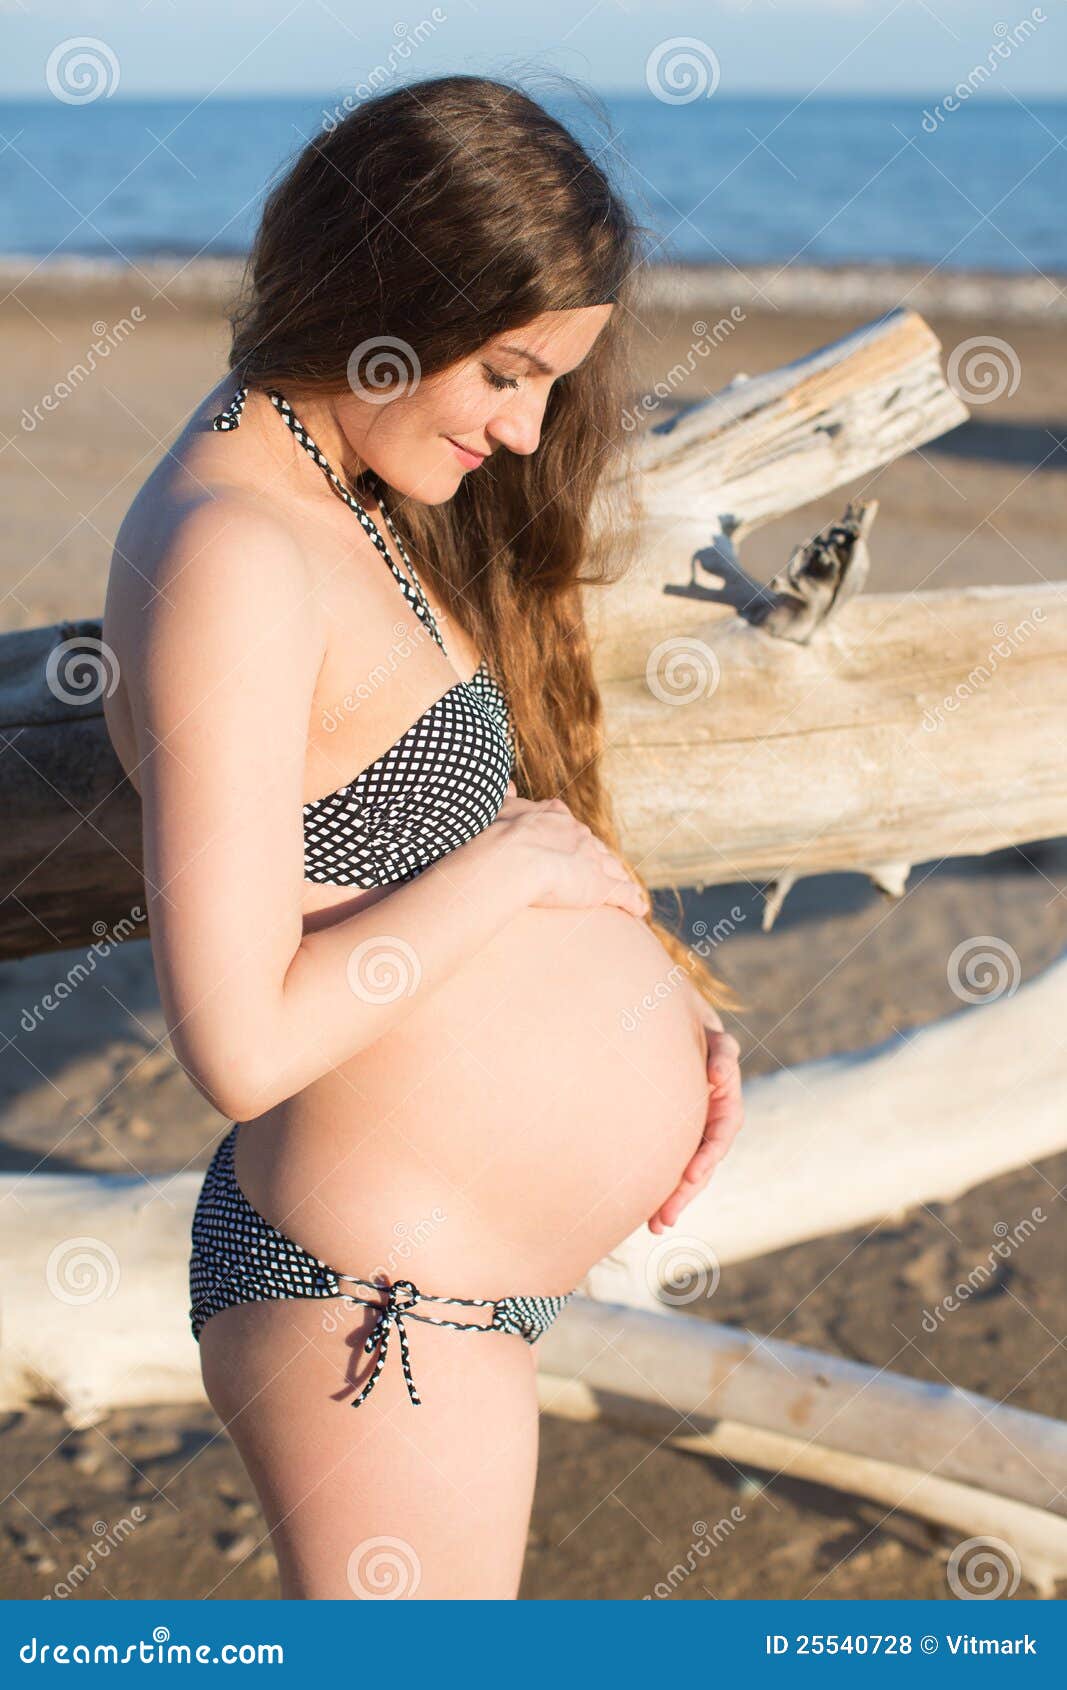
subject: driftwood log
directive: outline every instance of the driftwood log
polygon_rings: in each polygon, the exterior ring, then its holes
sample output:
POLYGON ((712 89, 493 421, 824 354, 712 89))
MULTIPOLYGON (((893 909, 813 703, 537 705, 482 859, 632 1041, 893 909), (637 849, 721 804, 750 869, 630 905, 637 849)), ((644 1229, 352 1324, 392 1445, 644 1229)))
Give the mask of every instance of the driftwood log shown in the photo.
MULTIPOLYGON (((872 471, 962 423, 969 413, 941 375, 939 341, 915 311, 900 309, 786 367, 756 377, 735 379, 726 389, 646 429, 637 444, 642 512, 634 561, 620 583, 590 600, 589 617, 596 641, 598 677, 608 680, 633 673, 634 658, 662 640, 708 625, 710 611, 746 613, 775 603, 776 593, 748 579, 738 568, 736 546, 756 528, 872 471)), ((610 504, 614 491, 608 482, 600 496, 610 504)), ((785 632, 783 615, 773 632, 785 632)))
POLYGON ((145 908, 139 795, 125 776, 110 742, 101 700, 114 681, 101 644, 101 619, 83 619, 0 636, 0 813, 5 821, 0 839, 0 960, 76 945, 86 947, 131 920, 131 910, 145 908))
MULTIPOLYGON (((764 924, 769 927, 791 883, 806 874, 851 870, 866 873, 886 893, 900 895, 912 863, 976 854, 1067 833, 1067 782, 1060 723, 1067 712, 1067 589, 1057 583, 857 596, 809 643, 776 637, 733 614, 637 653, 630 676, 600 681, 607 723, 605 768, 626 852, 652 886, 701 886, 743 880, 767 883, 764 924)), ((0 959, 89 944, 144 911, 139 802, 111 747, 98 701, 81 705, 54 697, 43 679, 50 656, 61 650, 89 675, 99 674, 99 622, 88 621, 0 636, 0 808, 7 822, 0 837, 0 959)))
MULTIPOLYGON (((733 1464, 833 1486, 927 1520, 950 1533, 954 1542, 978 1537, 995 1542, 996 1571, 1006 1585, 1022 1572, 1046 1598, 1067 1574, 1067 1509, 1061 1488, 1067 1451, 1067 1425, 938 1383, 930 1384, 704 1321, 582 1301, 570 1307, 541 1342, 538 1388, 541 1410, 584 1421, 596 1419, 691 1452, 725 1458, 733 1464)), ((701 1514, 699 1493, 694 1495, 693 1515, 701 1514)))
MULTIPOLYGON (((1013 629, 1031 610, 1037 594, 1008 589, 995 599, 952 593, 861 597, 872 506, 851 508, 828 535, 799 551, 767 587, 746 578, 732 547, 749 530, 942 433, 967 414, 941 377, 936 337, 914 312, 900 310, 784 369, 740 382, 643 433, 637 441, 642 505, 637 567, 589 604, 610 745, 608 768, 626 849, 653 886, 763 877, 783 890, 783 875, 852 867, 899 891, 907 864, 924 856, 977 851, 1063 830, 1057 795, 1046 803, 1052 749, 1026 714, 1037 696, 1054 713, 1063 627, 1044 623, 1014 672, 1010 696, 996 677, 969 712, 967 743, 943 752, 932 736, 910 747, 927 699, 932 709, 984 660, 998 619, 1013 629), (955 804, 942 805, 945 760, 956 770, 955 804), (698 671, 692 698, 678 679, 685 665, 698 671), (909 686, 901 685, 901 648, 908 649, 909 686), (1012 791, 1004 797, 1010 744, 1012 791)), ((0 807, 9 822, 0 835, 0 959, 91 943, 144 908, 139 800, 116 760, 103 720, 102 697, 116 680, 95 619, 0 636, 0 807)), ((598 520, 604 520, 614 493, 602 491, 598 520)))
POLYGON ((678 1316, 580 1300, 544 1335, 541 1363, 549 1374, 580 1381, 592 1390, 619 1391, 650 1405, 664 1405, 692 1422, 689 1431, 721 1417, 787 1434, 802 1435, 826 1448, 872 1457, 972 1485, 1067 1519, 1067 1424, 947 1385, 919 1380, 732 1327, 678 1316))
MULTIPOLYGON (((993 1564, 986 1571, 1007 1588, 1014 1583, 1016 1569, 1034 1585, 1040 1597, 1055 1597, 1057 1582, 1067 1576, 1067 1520, 1044 1510, 884 1459, 851 1454, 803 1436, 770 1430, 729 1418, 681 1417, 669 1407, 588 1383, 584 1377, 561 1378, 541 1367, 537 1381, 541 1410, 577 1421, 601 1421, 647 1439, 651 1443, 722 1460, 754 1482, 752 1472, 827 1486, 878 1503, 886 1512, 868 1536, 882 1528, 893 1529, 893 1516, 899 1513, 924 1520, 941 1536, 939 1551, 945 1558, 963 1541, 985 1550, 993 1564), (990 1538, 1007 1547, 998 1553, 990 1538)), ((736 1520, 733 1508, 708 1541, 727 1544, 736 1520)), ((701 1498, 694 1492, 694 1515, 702 1515, 701 1498)))
POLYGON ((638 655, 630 674, 601 683, 609 731, 605 770, 626 847, 652 885, 698 886, 736 881, 771 882, 764 916, 768 927, 790 883, 804 874, 848 870, 866 872, 881 889, 899 896, 912 863, 977 854, 1067 833, 1067 769, 1061 724, 1067 712, 1067 582, 1042 582, 1022 587, 976 586, 961 589, 857 596, 808 643, 770 637, 738 615, 721 616, 638 655))

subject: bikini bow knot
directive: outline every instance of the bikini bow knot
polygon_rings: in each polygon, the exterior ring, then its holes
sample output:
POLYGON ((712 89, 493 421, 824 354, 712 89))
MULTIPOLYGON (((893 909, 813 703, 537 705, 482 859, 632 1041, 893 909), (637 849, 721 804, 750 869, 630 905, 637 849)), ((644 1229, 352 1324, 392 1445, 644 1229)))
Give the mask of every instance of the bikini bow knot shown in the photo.
POLYGON ((398 1335, 402 1365, 409 1396, 413 1405, 422 1406, 411 1372, 407 1333, 403 1315, 405 1309, 410 1309, 420 1296, 418 1289, 410 1280, 401 1279, 394 1282, 387 1288, 387 1299, 385 1305, 371 1305, 377 1307, 377 1318, 363 1346, 364 1353, 369 1354, 378 1346, 378 1354, 372 1374, 358 1394, 353 1398, 351 1406, 357 1406, 363 1402, 376 1382, 385 1363, 391 1329, 395 1325, 398 1335))

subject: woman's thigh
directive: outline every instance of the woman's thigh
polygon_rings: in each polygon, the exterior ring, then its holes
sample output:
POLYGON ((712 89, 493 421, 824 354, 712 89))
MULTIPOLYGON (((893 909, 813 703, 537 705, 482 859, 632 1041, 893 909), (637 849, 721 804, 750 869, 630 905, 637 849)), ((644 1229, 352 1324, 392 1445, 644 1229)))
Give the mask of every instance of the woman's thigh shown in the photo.
POLYGON ((368 1378, 375 1358, 362 1348, 375 1319, 372 1310, 336 1299, 293 1299, 227 1307, 207 1320, 200 1335, 201 1365, 208 1398, 229 1432, 256 1489, 278 1558, 282 1598, 515 1598, 519 1587, 536 1476, 538 1433, 536 1366, 532 1349, 519 1335, 493 1331, 460 1331, 407 1320, 411 1372, 422 1403, 410 1403, 394 1327, 385 1364, 365 1402, 353 1408, 352 1398, 368 1378))

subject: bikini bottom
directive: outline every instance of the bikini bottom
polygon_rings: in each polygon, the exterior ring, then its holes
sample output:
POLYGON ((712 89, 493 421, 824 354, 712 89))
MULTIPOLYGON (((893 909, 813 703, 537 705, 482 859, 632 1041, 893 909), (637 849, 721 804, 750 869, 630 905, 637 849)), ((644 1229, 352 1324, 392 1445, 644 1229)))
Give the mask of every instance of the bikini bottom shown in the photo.
POLYGON ((465 1331, 517 1333, 532 1345, 551 1325, 574 1293, 551 1296, 507 1296, 500 1299, 445 1297, 420 1292, 410 1279, 398 1279, 387 1285, 338 1272, 293 1241, 260 1214, 247 1199, 234 1174, 234 1152, 239 1124, 235 1122, 215 1151, 205 1176, 191 1225, 192 1250, 189 1264, 190 1322, 195 1340, 211 1315, 227 1307, 248 1302, 302 1298, 342 1297, 378 1309, 378 1316, 364 1345, 365 1354, 378 1350, 373 1372, 350 1406, 358 1406, 366 1400, 384 1366, 392 1327, 396 1327, 403 1371, 412 1405, 422 1405, 411 1374, 405 1319, 412 1319, 465 1331), (416 1301, 453 1303, 492 1308, 490 1324, 462 1322, 411 1312, 416 1301), (359 1284, 377 1292, 384 1302, 345 1291, 342 1281, 359 1284))

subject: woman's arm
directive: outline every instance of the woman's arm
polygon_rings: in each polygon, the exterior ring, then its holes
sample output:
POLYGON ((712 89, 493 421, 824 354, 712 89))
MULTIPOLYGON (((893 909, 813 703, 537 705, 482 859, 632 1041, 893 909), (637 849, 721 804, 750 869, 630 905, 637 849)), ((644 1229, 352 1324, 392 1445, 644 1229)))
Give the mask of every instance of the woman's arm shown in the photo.
MULTIPOLYGON (((175 1052, 199 1090, 223 1113, 244 1120, 263 1112, 377 1040, 490 940, 517 912, 535 902, 616 903, 640 913, 639 890, 562 803, 538 805, 510 797, 493 826, 391 893, 337 923, 304 935, 302 810, 307 728, 325 644, 299 547, 283 523, 237 494, 209 500, 183 519, 159 571, 134 671, 124 673, 138 734, 146 890, 157 978, 175 1052)), ((375 630, 367 629, 367 651, 353 653, 354 671, 373 668, 375 630)))

